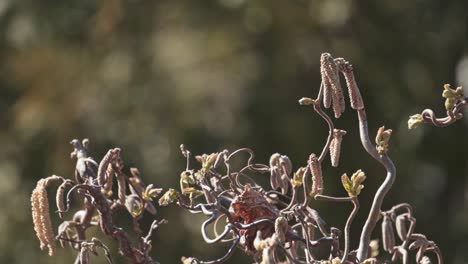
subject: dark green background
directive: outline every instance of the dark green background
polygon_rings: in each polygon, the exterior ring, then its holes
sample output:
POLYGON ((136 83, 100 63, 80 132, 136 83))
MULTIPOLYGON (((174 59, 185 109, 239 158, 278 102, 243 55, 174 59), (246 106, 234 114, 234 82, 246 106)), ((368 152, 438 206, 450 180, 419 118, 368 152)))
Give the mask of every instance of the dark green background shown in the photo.
MULTIPOLYGON (((430 107, 443 114, 442 84, 468 85, 468 5, 466 1, 409 1, 397 0, 375 1, 338 0, 318 1, 292 0, 207 0, 203 1, 81 0, 1 0, 0 8, 0 263, 71 263, 76 252, 60 249, 56 258, 49 258, 46 252, 40 252, 31 221, 29 195, 38 179, 53 174, 72 177, 74 163, 69 159, 70 139, 90 137, 94 157, 101 157, 109 147, 121 146, 127 166, 139 166, 145 181, 165 188, 176 187, 179 173, 185 166, 178 145, 184 143, 196 154, 249 146, 255 150, 258 162, 266 162, 272 153, 277 152, 290 156, 295 166, 303 165, 311 152, 320 152, 327 133, 326 124, 310 109, 301 108, 296 101, 303 96, 316 96, 320 82, 319 59, 321 52, 330 52, 336 57, 344 57, 352 62, 367 108, 372 134, 382 125, 393 129, 390 151, 398 170, 397 181, 384 203, 385 209, 399 202, 410 202, 415 208, 417 223, 416 231, 424 233, 439 244, 448 263, 466 263, 468 259, 468 123, 466 119, 444 129, 427 126, 409 132, 406 123, 408 116, 430 107)), ((204 218, 171 207, 160 209, 157 218, 166 218, 170 222, 155 233, 153 256, 163 263, 178 263, 182 255, 211 259, 224 254, 225 245, 207 246, 200 237, 199 224, 204 218)), ((360 168, 367 172, 368 180, 361 196, 362 211, 352 228, 353 247, 357 247, 357 239, 374 192, 385 176, 384 170, 364 152, 358 140, 356 114, 349 109, 337 123, 337 127, 348 130, 343 147, 342 165, 339 169, 324 168, 326 194, 343 195, 338 176, 345 172, 351 173, 360 168)), ((350 209, 350 205, 313 202, 314 206, 330 224, 342 228, 350 209)), ((239 252, 228 263, 252 263, 239 252)), ((128 216, 121 215, 118 222, 124 225, 129 223, 128 216)), ((100 257, 95 263, 105 263, 100 257)))

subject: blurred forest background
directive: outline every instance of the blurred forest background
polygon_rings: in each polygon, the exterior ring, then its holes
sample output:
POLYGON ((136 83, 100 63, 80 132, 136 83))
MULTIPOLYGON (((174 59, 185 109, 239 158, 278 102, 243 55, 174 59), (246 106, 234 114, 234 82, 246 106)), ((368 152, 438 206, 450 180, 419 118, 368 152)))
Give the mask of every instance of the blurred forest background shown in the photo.
MULTIPOLYGON (((58 250, 58 257, 51 258, 41 251, 32 226, 29 197, 37 179, 53 174, 72 177, 74 168, 69 141, 74 138, 90 137, 93 156, 100 159, 110 147, 121 147, 125 163, 139 168, 145 181, 165 188, 178 186, 178 176, 186 164, 178 148, 182 142, 195 154, 208 153, 247 146, 255 149, 258 162, 267 162, 273 152, 289 155, 296 166, 304 164, 310 152, 320 152, 328 132, 324 123, 311 109, 298 106, 297 100, 303 96, 315 96, 320 85, 319 59, 322 51, 351 61, 367 107, 372 135, 381 124, 393 129, 390 154, 397 166, 398 176, 394 186, 384 204, 386 209, 399 202, 409 202, 414 206, 417 222, 416 229, 438 243, 448 263, 468 263, 468 118, 445 129, 426 126, 410 131, 406 128, 408 116, 431 107, 444 116, 442 85, 446 83, 468 86, 468 1, 408 1, 396 0, 374 1, 336 0, 309 1, 303 0, 207 0, 203 1, 83 0, 0 0, 0 263, 72 263, 76 253, 69 250, 58 250)), ((195 256, 205 260, 222 256, 226 246, 204 244, 198 226, 205 217, 192 215, 175 207, 160 208, 157 219, 166 218, 170 222, 157 231, 153 241, 153 257, 163 263, 178 263, 181 256, 195 256)), ((339 169, 325 168, 325 186, 327 194, 344 195, 338 176, 362 168, 369 175, 361 197, 362 211, 351 229, 355 246, 375 190, 384 178, 383 168, 364 153, 358 138, 356 112, 348 110, 337 123, 338 128, 349 130, 343 142, 342 165, 339 169)), ((314 206, 331 225, 342 228, 351 206, 314 201, 314 206)), ((250 259, 237 252, 228 263, 251 263, 250 259)), ((96 258, 94 263, 105 263, 103 258, 96 258)), ((122 216, 122 226, 130 221, 122 216)), ((118 264, 125 262, 114 254, 118 264)), ((380 237, 380 228, 373 235, 380 237)))

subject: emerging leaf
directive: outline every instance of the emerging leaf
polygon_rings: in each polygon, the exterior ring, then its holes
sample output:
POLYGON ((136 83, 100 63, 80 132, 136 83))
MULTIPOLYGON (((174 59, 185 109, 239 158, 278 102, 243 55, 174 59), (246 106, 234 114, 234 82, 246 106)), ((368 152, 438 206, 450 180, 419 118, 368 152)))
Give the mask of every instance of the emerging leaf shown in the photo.
POLYGON ((173 189, 171 187, 159 200, 159 205, 162 206, 166 206, 170 204, 175 202, 178 198, 179 197, 179 193, 173 189))

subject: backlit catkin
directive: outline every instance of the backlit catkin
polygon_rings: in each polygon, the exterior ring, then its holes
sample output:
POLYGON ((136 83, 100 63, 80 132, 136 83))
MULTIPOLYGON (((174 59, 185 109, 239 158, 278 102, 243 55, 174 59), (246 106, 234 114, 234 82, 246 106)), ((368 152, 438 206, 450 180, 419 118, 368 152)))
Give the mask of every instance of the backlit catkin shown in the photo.
POLYGON ((345 61, 342 66, 342 72, 344 76, 348 89, 348 91, 350 99, 351 108, 355 109, 356 110, 360 110, 364 108, 363 100, 353 74, 353 68, 351 64, 349 62, 345 61))
MULTIPOLYGON (((335 116, 335 118, 339 118, 344 111, 345 107, 344 98, 342 88, 340 83, 339 74, 338 68, 332 56, 328 53, 323 53, 321 57, 321 66, 322 78, 325 76, 328 80, 330 84, 332 92, 331 94, 333 105, 333 109, 335 116)), ((324 99, 325 95, 324 93, 324 99)), ((325 99, 324 100, 325 105, 325 99)))
POLYGON ((323 103, 325 108, 330 108, 332 101, 332 90, 331 85, 328 79, 329 78, 324 78, 326 79, 323 79, 324 86, 323 95, 323 103))
POLYGON ((43 250, 47 247, 49 251, 49 255, 53 256, 55 252, 55 244, 54 235, 50 218, 49 211, 49 207, 46 188, 46 180, 42 179, 37 183, 35 190, 33 190, 31 200, 33 221, 34 225, 34 229, 39 240, 41 249, 43 250))
POLYGON ((64 182, 60 185, 59 186, 56 193, 56 204, 58 211, 59 217, 62 218, 63 216, 63 212, 67 211, 66 210, 65 203, 65 196, 64 198, 66 188, 70 183, 70 181, 62 181, 64 182))
POLYGON ((114 156, 114 150, 112 149, 110 149, 102 159, 100 163, 99 164, 97 176, 98 184, 103 187, 106 181, 106 173, 108 166, 113 158, 114 156))
POLYGON ((109 163, 105 173, 105 178, 106 180, 104 184, 103 190, 105 195, 108 197, 112 196, 112 188, 113 184, 114 172, 113 165, 110 163, 109 163))
POLYGON ((118 171, 116 175, 117 176, 118 190, 118 197, 120 204, 124 205, 126 200, 126 183, 125 176, 122 172, 118 171))
POLYGON ((346 131, 344 130, 334 129, 332 136, 332 140, 329 147, 330 152, 331 164, 334 167, 338 167, 341 149, 341 144, 343 137, 346 133, 346 131))
POLYGON ((313 196, 318 194, 322 194, 323 188, 323 181, 322 174, 321 165, 318 159, 315 154, 311 154, 309 158, 309 166, 312 176, 312 188, 311 193, 313 196))
POLYGON ((325 68, 323 67, 321 67, 321 76, 322 80, 323 102, 325 108, 330 108, 332 100, 332 88, 329 80, 325 72, 325 68))
POLYGON ((395 244, 395 239, 394 232, 391 220, 389 216, 385 215, 383 220, 382 223, 382 233, 383 247, 384 251, 391 253, 393 251, 395 244))

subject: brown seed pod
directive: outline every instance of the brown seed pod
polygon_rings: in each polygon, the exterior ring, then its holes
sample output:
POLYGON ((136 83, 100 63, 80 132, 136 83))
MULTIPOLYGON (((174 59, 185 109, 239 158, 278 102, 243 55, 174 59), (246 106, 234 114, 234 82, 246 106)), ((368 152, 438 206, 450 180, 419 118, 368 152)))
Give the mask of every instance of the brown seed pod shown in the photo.
POLYGON ((330 153, 331 163, 333 167, 338 167, 341 149, 341 144, 343 137, 346 133, 346 131, 344 130, 334 129, 333 134, 333 138, 331 142, 329 147, 330 153))
POLYGON ((395 246, 395 239, 394 232, 391 219, 388 215, 385 215, 383 220, 382 223, 382 233, 383 247, 384 251, 391 253, 392 253, 395 246))

